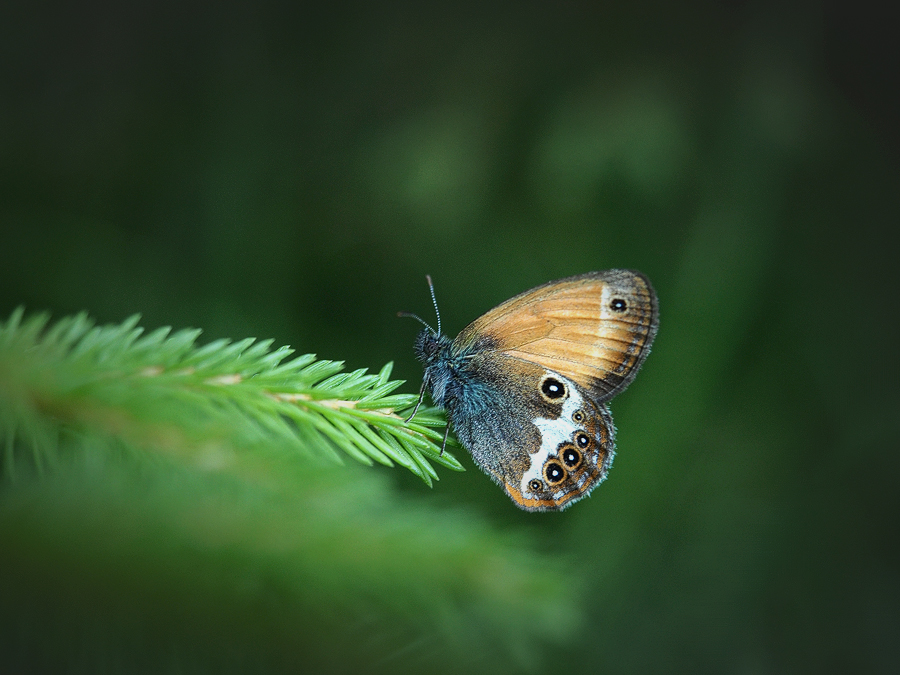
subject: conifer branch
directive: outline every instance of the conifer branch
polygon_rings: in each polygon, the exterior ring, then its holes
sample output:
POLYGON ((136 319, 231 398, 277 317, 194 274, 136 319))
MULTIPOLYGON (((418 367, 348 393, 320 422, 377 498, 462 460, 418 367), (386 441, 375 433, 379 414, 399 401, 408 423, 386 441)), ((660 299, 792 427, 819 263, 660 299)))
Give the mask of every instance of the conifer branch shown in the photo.
POLYGON ((414 406, 416 395, 394 393, 403 382, 390 379, 392 363, 373 375, 361 369, 345 373, 342 362, 318 360, 311 353, 293 357, 291 347, 271 348, 272 340, 216 340, 198 347, 199 330, 161 328, 145 334, 136 315, 117 325, 97 326, 83 312, 51 323, 45 313, 25 318, 21 307, 0 325, 0 436, 3 474, 13 479, 24 461, 39 472, 60 461, 60 438, 104 437, 144 454, 160 451, 190 463, 212 463, 207 447, 223 440, 230 446, 259 448, 267 443, 294 449, 300 457, 337 460, 344 454, 364 464, 401 465, 430 485, 438 476, 431 463, 462 471, 462 465, 449 453, 440 451, 441 434, 433 428, 443 423, 439 410, 421 408, 414 420, 406 424, 404 412, 414 406))

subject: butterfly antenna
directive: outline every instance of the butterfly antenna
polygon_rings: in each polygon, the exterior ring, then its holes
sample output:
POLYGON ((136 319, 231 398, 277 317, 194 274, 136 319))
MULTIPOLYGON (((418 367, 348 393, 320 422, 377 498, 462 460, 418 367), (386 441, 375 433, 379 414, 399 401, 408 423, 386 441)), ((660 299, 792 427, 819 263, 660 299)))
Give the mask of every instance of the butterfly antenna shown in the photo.
POLYGON ((440 335, 441 333, 441 320, 438 307, 436 300, 433 283, 430 275, 426 275, 426 279, 429 286, 431 296, 437 319, 437 334, 440 335))
POLYGON ((397 317, 408 317, 413 318, 418 321, 430 331, 437 336, 440 336, 441 332, 441 320, 435 296, 433 284, 430 275, 426 275, 426 279, 429 286, 431 297, 437 318, 437 332, 430 325, 417 315, 409 312, 398 312, 397 317))
POLYGON ((418 321, 430 331, 434 334, 434 329, 426 322, 417 315, 412 313, 406 312, 398 312, 397 315, 399 317, 408 317, 413 318, 418 321))

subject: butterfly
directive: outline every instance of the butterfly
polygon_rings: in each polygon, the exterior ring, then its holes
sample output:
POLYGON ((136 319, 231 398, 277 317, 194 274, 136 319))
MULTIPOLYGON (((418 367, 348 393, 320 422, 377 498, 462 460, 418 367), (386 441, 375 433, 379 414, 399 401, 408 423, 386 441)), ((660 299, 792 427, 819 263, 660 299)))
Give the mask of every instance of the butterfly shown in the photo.
POLYGON ((471 323, 453 340, 440 333, 440 318, 430 277, 428 281, 438 320, 436 331, 416 315, 408 314, 425 325, 414 343, 415 355, 424 365, 423 384, 413 418, 427 390, 435 404, 445 409, 449 423, 444 438, 445 445, 450 426, 479 467, 498 483, 517 506, 528 511, 562 510, 582 498, 605 479, 613 460, 615 429, 607 403, 631 383, 648 354, 658 328, 658 299, 648 279, 637 271, 615 269, 584 274, 546 283, 507 300, 471 323))

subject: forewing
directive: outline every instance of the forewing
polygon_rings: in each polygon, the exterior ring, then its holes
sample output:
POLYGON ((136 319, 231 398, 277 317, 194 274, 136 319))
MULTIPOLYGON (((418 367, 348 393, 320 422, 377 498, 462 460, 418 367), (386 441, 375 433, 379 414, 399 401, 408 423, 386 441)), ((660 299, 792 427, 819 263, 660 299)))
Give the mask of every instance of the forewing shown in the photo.
POLYGON ((461 347, 477 342, 480 348, 497 350, 510 357, 537 364, 576 382, 597 402, 607 401, 621 391, 630 383, 648 353, 658 327, 658 306, 655 292, 645 276, 631 270, 608 270, 586 274, 548 283, 521 294, 501 304, 472 323, 453 341, 461 347))

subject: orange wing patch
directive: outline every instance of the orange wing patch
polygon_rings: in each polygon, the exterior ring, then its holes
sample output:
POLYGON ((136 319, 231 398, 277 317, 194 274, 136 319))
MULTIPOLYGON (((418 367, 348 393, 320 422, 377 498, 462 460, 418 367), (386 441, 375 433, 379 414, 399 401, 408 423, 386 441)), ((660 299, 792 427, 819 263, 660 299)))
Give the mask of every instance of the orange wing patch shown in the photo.
POLYGON ((586 274, 566 281, 546 284, 508 300, 469 325, 457 339, 462 345, 480 335, 490 335, 498 350, 512 357, 538 364, 573 380, 602 399, 610 398, 629 384, 647 353, 657 329, 658 313, 656 297, 647 279, 638 273, 622 270, 586 274))
POLYGON ((531 511, 560 510, 564 509, 571 502, 573 503, 583 496, 585 492, 589 492, 595 485, 588 483, 581 488, 577 490, 569 492, 561 496, 557 499, 551 498, 543 498, 543 499, 527 497, 523 496, 520 489, 508 482, 504 482, 503 486, 508 495, 523 509, 531 511))

